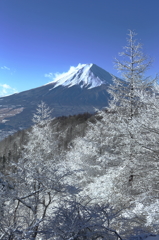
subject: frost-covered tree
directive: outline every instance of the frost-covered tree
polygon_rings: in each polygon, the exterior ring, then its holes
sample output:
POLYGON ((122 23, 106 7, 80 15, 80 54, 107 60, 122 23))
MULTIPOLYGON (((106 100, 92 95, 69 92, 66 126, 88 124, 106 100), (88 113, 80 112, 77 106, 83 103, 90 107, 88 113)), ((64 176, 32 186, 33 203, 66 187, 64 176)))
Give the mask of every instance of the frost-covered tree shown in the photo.
POLYGON ((85 177, 85 183, 89 181, 84 191, 94 197, 98 197, 98 201, 101 196, 109 201, 117 207, 121 204, 123 206, 128 206, 133 205, 133 210, 127 212, 130 217, 138 213, 140 221, 152 226, 156 222, 153 208, 156 210, 158 195, 158 172, 156 167, 156 163, 158 158, 157 151, 157 136, 158 130, 151 125, 157 126, 157 122, 158 110, 153 111, 152 102, 158 103, 157 98, 155 101, 154 88, 155 79, 145 78, 145 72, 150 65, 151 61, 147 60, 141 50, 141 44, 136 43, 134 32, 129 31, 128 45, 124 48, 126 50, 121 54, 123 61, 117 60, 115 61, 117 69, 122 72, 122 79, 114 78, 114 83, 110 88, 109 92, 112 97, 108 108, 104 111, 98 112, 95 123, 89 123, 87 133, 84 138, 79 138, 73 142, 74 146, 72 152, 72 156, 77 156, 77 160, 78 170, 82 166, 82 161, 86 167, 83 167, 84 177, 79 176, 82 182, 85 177), (155 140, 155 145, 152 144, 155 140))
POLYGON ((123 49, 126 50, 119 55, 123 57, 123 61, 116 59, 115 61, 116 67, 121 73, 123 80, 114 77, 114 85, 110 86, 109 92, 112 96, 108 110, 109 113, 107 118, 108 122, 108 131, 113 138, 109 137, 109 142, 112 143, 113 149, 113 154, 117 154, 117 158, 121 158, 123 170, 119 176, 122 180, 122 185, 117 179, 116 183, 117 189, 121 189, 121 198, 124 191, 125 192, 127 199, 129 195, 131 202, 132 195, 141 196, 146 193, 147 197, 150 193, 149 190, 152 189, 152 179, 153 173, 151 172, 152 168, 149 166, 154 164, 154 161, 150 164, 145 146, 149 146, 150 142, 151 128, 144 129, 143 118, 149 118, 148 114, 148 110, 153 97, 155 89, 154 86, 156 79, 145 78, 145 72, 149 67, 151 63, 141 51, 142 47, 141 43, 136 43, 135 34, 133 31, 129 31, 128 45, 123 49), (147 102, 143 100, 145 95, 147 99, 147 102), (146 186, 149 181, 149 187, 146 186))
POLYGON ((143 103, 140 100, 138 92, 149 91, 153 88, 153 81, 148 78, 145 78, 145 72, 150 66, 152 62, 151 60, 152 59, 148 60, 147 56, 143 54, 142 49, 142 44, 136 42, 135 35, 136 37, 136 33, 130 30, 128 36, 127 42, 127 46, 123 47, 124 51, 118 54, 122 57, 122 60, 115 58, 115 67, 121 74, 122 79, 116 78, 118 77, 113 77, 114 84, 110 86, 109 91, 107 91, 111 94, 112 98, 109 105, 110 110, 113 111, 113 110, 124 117, 126 117, 130 120, 132 120, 134 115, 135 117, 138 113, 139 109, 141 109, 143 103))
POLYGON ((59 200, 66 192, 68 185, 64 180, 69 173, 68 169, 62 165, 61 160, 59 155, 59 163, 55 162, 54 153, 53 155, 55 145, 52 140, 53 134, 49 124, 50 116, 50 111, 43 102, 38 107, 37 112, 33 118, 35 124, 32 128, 31 132, 28 133, 28 142, 24 147, 24 153, 17 163, 12 162, 12 167, 6 174, 1 177, 3 185, 0 184, 1 197, 0 202, 0 209, 2 213, 0 217, 0 239, 37 239, 40 235, 40 231, 42 231, 43 224, 48 220, 48 216, 51 214, 54 204, 58 205, 59 200))
POLYGON ((24 154, 23 158, 27 158, 29 160, 40 161, 45 159, 46 161, 46 157, 48 158, 53 153, 53 149, 55 142, 53 138, 55 134, 50 127, 51 113, 50 109, 47 106, 44 102, 41 102, 38 106, 36 112, 35 114, 34 112, 33 118, 32 120, 34 124, 31 130, 31 132, 28 132, 28 137, 29 141, 27 143, 24 147, 24 154))
MULTIPOLYGON (((70 173, 65 166, 61 162, 61 158, 59 163, 55 162, 50 153, 52 145, 46 146, 46 152, 42 141, 52 132, 46 119, 44 121, 38 121, 29 134, 29 142, 25 145, 23 157, 16 163, 13 163, 11 172, 8 171, 7 176, 0 176, 0 209, 1 213, 0 218, 0 239, 4 240, 39 239, 105 239, 108 237, 112 239, 118 239, 120 236, 115 229, 116 225, 115 222, 118 223, 118 213, 108 205, 92 204, 87 198, 83 203, 79 202, 80 196, 76 196, 76 199, 69 195, 69 191, 74 192, 77 187, 68 185, 68 174, 70 173), (40 146, 44 148, 40 153, 40 146), (48 131, 46 131, 45 126, 47 126, 48 131), (114 225, 110 225, 112 221, 114 225), (30 146, 35 144, 35 147, 30 146)), ((41 104, 37 109, 41 108, 41 104)))
POLYGON ((57 240, 65 239, 64 240, 70 239, 75 240, 82 240, 86 239, 90 240, 97 239, 97 240, 104 239, 110 239, 115 240, 119 239, 122 240, 122 238, 114 228, 117 227, 117 223, 122 222, 119 216, 119 212, 115 211, 109 204, 92 204, 90 200, 82 199, 78 202, 76 199, 72 199, 69 201, 64 201, 55 211, 55 215, 52 217, 50 222, 44 227, 46 235, 47 235, 49 240, 52 237, 57 240))

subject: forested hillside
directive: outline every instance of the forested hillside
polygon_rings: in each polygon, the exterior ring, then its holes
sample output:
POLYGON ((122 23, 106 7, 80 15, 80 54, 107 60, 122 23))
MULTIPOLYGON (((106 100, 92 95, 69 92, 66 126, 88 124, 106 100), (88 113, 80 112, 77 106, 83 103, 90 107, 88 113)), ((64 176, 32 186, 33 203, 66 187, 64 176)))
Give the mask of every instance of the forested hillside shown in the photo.
POLYGON ((0 239, 5 240, 37 239, 74 240, 96 240, 141 239, 153 234, 159 233, 159 194, 158 150, 159 126, 158 122, 159 110, 159 100, 157 96, 159 88, 155 79, 145 78, 144 74, 150 62, 141 51, 141 44, 136 43, 134 31, 129 31, 128 37, 128 44, 121 55, 125 58, 121 60, 116 59, 116 68, 121 71, 123 80, 114 77, 114 82, 108 90, 112 97, 108 107, 102 111, 98 111, 95 115, 85 114, 60 118, 51 120, 51 111, 44 102, 40 103, 32 119, 34 126, 27 131, 19 132, 1 142, 0 148, 1 156, 0 191, 0 239))
MULTIPOLYGON (((63 150, 68 148, 69 143, 75 138, 79 136, 83 137, 85 135, 85 131, 87 124, 87 120, 90 119, 90 121, 94 121, 95 115, 93 115, 89 113, 82 113, 84 114, 80 114, 71 116, 64 116, 57 118, 52 119, 49 124, 50 128, 54 134, 52 134, 52 141, 57 140, 58 142, 58 148, 63 150)), ((9 164, 10 159, 16 161, 22 156, 24 148, 23 147, 28 141, 29 140, 28 136, 28 132, 31 132, 32 127, 28 129, 19 131, 14 134, 9 136, 0 142, 0 163, 1 169, 5 167, 9 164)))

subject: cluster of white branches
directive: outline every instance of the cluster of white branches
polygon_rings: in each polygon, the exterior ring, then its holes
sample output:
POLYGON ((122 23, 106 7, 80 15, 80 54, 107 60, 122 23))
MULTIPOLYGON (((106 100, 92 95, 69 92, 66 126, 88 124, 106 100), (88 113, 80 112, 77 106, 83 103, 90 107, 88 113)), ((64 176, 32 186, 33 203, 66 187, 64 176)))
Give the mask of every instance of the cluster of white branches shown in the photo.
POLYGON ((22 157, 16 162, 10 161, 11 166, 10 170, 6 170, 5 175, 0 176, 1 182, 1 194, 0 205, 1 209, 0 224, 0 239, 37 239, 38 233, 42 228, 42 226, 52 211, 52 205, 65 194, 68 187, 64 180, 65 180, 66 176, 70 174, 67 168, 58 162, 57 164, 57 158, 54 157, 54 151, 56 151, 57 145, 51 128, 50 127, 50 120, 51 118, 49 109, 43 101, 38 106, 36 115, 35 113, 33 119, 35 125, 32 128, 31 132, 28 132, 28 142, 24 147, 22 157), (61 167, 62 171, 59 171, 61 167))
POLYGON ((110 86, 109 91, 111 98, 109 105, 104 111, 97 112, 96 123, 89 122, 88 130, 85 137, 76 139, 73 143, 74 147, 72 152, 68 153, 68 158, 76 155, 75 159, 77 165, 83 166, 83 174, 79 173, 78 179, 81 179, 81 184, 85 183, 89 180, 87 186, 84 191, 93 197, 98 197, 98 202, 100 197, 98 193, 105 192, 102 197, 113 204, 118 207, 128 206, 132 206, 131 211, 127 211, 126 216, 133 216, 137 213, 140 218, 140 222, 155 229, 154 225, 159 223, 158 216, 159 181, 158 183, 159 174, 158 170, 159 164, 158 156, 159 150, 158 146, 159 138, 159 123, 158 125, 159 111, 158 84, 156 84, 157 76, 155 79, 145 78, 145 72, 151 63, 141 51, 142 45, 136 41, 135 36, 136 35, 133 31, 129 31, 128 37, 128 44, 124 49, 125 51, 120 54, 122 61, 115 59, 116 68, 122 73, 122 79, 114 77, 114 84, 110 86), (93 186, 97 190, 93 192, 93 186))
POLYGON ((23 155, 17 162, 11 161, 11 167, 5 171, 0 177, 0 239, 5 240, 11 240, 55 239, 59 240, 64 239, 106 239, 109 237, 114 240, 121 238, 117 231, 111 228, 111 220, 116 219, 119 214, 107 204, 103 205, 94 205, 90 199, 81 200, 79 193, 78 184, 69 180, 74 177, 72 172, 68 168, 67 164, 62 159, 63 155, 55 156, 54 152, 58 146, 57 139, 51 139, 55 136, 50 127, 50 111, 43 101, 38 107, 33 119, 35 124, 30 132, 28 132, 28 143, 24 146, 23 155))

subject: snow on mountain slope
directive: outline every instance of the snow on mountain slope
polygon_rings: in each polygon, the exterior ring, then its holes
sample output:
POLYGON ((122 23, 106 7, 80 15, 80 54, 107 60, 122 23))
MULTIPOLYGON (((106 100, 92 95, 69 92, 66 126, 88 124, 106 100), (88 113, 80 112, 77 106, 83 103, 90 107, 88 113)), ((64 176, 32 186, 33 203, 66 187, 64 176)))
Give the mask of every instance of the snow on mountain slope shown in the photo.
POLYGON ((12 131, 18 130, 20 128, 29 128, 32 124, 32 114, 36 109, 38 103, 43 101, 53 110, 52 117, 55 117, 73 115, 86 112, 93 113, 97 109, 101 109, 107 106, 110 97, 107 91, 110 84, 113 84, 112 75, 108 72, 94 64, 80 64, 76 67, 71 67, 67 73, 58 74, 54 80, 52 74, 46 76, 50 78, 52 82, 39 87, 18 93, 8 96, 0 98, 0 111, 5 112, 5 115, 1 116, 3 121, 4 122, 0 122, 0 129, 4 129, 12 131), (10 115, 6 115, 7 109, 12 109, 15 114, 15 110, 18 111, 19 107, 24 109, 18 114, 10 115))
POLYGON ((96 65, 91 63, 92 64, 78 64, 78 66, 76 67, 70 67, 69 71, 65 73, 63 73, 55 77, 54 81, 53 81, 47 84, 55 84, 53 88, 52 89, 62 85, 63 86, 71 87, 77 85, 78 85, 82 88, 87 88, 89 89, 97 87, 102 85, 103 84, 110 84, 111 78, 112 80, 112 75, 110 74, 106 71, 96 65))

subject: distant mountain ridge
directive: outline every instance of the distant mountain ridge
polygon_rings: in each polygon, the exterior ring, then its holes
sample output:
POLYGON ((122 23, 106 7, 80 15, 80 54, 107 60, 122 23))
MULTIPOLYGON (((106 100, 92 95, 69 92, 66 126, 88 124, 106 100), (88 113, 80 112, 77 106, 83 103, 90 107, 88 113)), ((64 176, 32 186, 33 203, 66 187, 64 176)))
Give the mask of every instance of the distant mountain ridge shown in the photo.
POLYGON ((112 75, 108 72, 94 64, 80 64, 76 67, 72 67, 68 72, 61 75, 54 81, 39 87, 15 94, 5 97, 0 97, 0 129, 4 131, 16 131, 20 129, 26 128, 32 125, 32 121, 31 121, 33 114, 36 110, 37 105, 42 101, 46 102, 51 109, 53 109, 52 113, 52 117, 64 116, 73 115, 81 113, 88 112, 93 113, 95 110, 95 108, 100 109, 108 105, 109 94, 107 92, 109 85, 112 84, 112 75))

